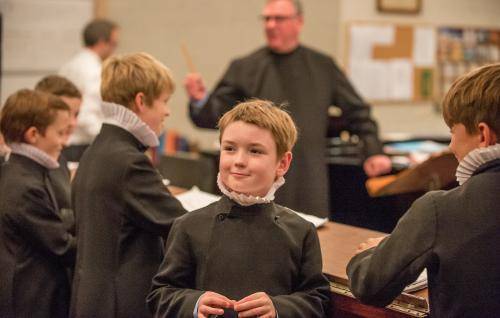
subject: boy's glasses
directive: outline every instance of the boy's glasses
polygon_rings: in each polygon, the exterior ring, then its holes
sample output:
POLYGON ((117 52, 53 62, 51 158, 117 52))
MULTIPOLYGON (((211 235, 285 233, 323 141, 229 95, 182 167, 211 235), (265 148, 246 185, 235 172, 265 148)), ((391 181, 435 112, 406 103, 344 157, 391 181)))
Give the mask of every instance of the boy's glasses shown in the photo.
POLYGON ((266 23, 272 21, 270 20, 274 20, 277 23, 282 23, 287 20, 293 19, 297 17, 297 15, 291 15, 287 16, 283 15, 272 15, 274 16, 268 15, 263 15, 259 17, 261 18, 261 20, 266 23))

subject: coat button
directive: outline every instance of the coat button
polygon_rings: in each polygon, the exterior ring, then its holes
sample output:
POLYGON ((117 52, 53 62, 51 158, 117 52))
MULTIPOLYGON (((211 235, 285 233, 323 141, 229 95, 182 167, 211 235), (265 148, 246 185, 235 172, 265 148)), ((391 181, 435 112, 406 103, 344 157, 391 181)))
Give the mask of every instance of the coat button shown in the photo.
POLYGON ((225 214, 221 214, 223 213, 220 214, 217 216, 219 221, 221 222, 225 220, 226 217, 225 214))

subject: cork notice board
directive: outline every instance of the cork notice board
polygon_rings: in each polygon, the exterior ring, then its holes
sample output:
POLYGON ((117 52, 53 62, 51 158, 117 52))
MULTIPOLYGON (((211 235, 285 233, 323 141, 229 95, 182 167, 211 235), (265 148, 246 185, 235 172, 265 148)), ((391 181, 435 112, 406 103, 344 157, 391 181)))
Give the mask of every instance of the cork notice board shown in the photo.
POLYGON ((402 25, 382 23, 366 23, 351 23, 348 28, 348 46, 347 63, 349 75, 354 85, 360 92, 363 97, 373 102, 382 101, 407 102, 429 100, 433 98, 434 91, 436 60, 436 33, 434 27, 424 26, 402 25))

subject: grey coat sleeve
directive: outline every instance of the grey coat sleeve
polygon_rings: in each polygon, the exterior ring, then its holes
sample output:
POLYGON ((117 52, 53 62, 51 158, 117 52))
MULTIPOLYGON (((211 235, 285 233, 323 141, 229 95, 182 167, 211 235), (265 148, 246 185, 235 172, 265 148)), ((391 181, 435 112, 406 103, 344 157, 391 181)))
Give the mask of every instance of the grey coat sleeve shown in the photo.
POLYGON ((73 266, 76 256, 76 240, 74 236, 70 234, 62 219, 53 207, 46 203, 50 201, 45 189, 33 188, 28 188, 22 195, 23 202, 19 205, 15 207, 15 213, 12 213, 16 224, 16 228, 24 235, 29 238, 32 243, 37 246, 50 257, 56 258, 62 263, 68 266, 73 266))
POLYGON ((343 72, 339 69, 337 65, 332 61, 334 91, 333 98, 333 104, 341 109, 347 129, 352 133, 357 135, 363 141, 364 155, 367 157, 377 154, 382 153, 382 145, 378 137, 378 126, 371 116, 371 109, 369 104, 367 104, 357 92, 343 72))
POLYGON ((386 238, 376 247, 365 251, 353 257, 347 266, 347 273, 351 291, 361 302, 382 307, 387 305, 402 292, 405 287, 416 279, 423 269, 432 264, 434 255, 433 250, 436 236, 437 216, 432 193, 429 193, 416 201, 398 223, 391 235, 386 238))
POLYGON ((174 220, 185 213, 186 211, 181 204, 168 190, 164 185, 160 174, 152 165, 149 160, 145 155, 141 154, 133 158, 126 171, 123 177, 123 193, 127 211, 127 215, 133 223, 147 231, 157 235, 166 237, 174 220))
POLYGON ((330 293, 329 283, 326 277, 322 273, 322 259, 318 236, 312 223, 310 229, 305 239, 303 247, 303 253, 298 285, 293 293, 289 295, 283 295, 271 297, 274 305, 278 313, 279 317, 295 318, 304 317, 326 317, 329 305, 330 293))
POLYGON ((174 224, 166 244, 166 253, 158 272, 154 278, 151 291, 147 298, 148 307, 155 317, 192 317, 194 308, 197 301, 204 291, 192 289, 195 285, 196 269, 196 264, 191 250, 188 236, 182 228, 182 219, 178 219, 174 224))
POLYGON ((233 61, 226 72, 211 93, 205 104, 200 108, 192 104, 189 105, 191 119, 195 125, 201 128, 205 128, 216 129, 219 118, 226 112, 233 108, 238 102, 243 101, 248 98, 244 88, 240 82, 239 78, 241 73, 238 61, 233 61))

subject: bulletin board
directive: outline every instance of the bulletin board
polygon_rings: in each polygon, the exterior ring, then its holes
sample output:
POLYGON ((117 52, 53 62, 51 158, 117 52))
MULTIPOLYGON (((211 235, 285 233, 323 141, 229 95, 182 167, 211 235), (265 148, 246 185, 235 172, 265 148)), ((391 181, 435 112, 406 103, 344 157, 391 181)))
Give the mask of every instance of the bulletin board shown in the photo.
POLYGON ((362 22, 364 23, 350 23, 348 29, 348 40, 347 67, 349 76, 353 84, 363 97, 372 102, 410 102, 432 100, 435 94, 437 59, 436 49, 437 43, 436 28, 431 26, 421 26, 362 22))
POLYGON ((349 76, 353 84, 364 98, 374 103, 381 102, 397 102, 440 101, 455 79, 471 70, 483 65, 500 62, 500 29, 496 29, 466 26, 439 26, 400 24, 374 22, 357 22, 348 24, 347 33, 347 67, 349 76))

